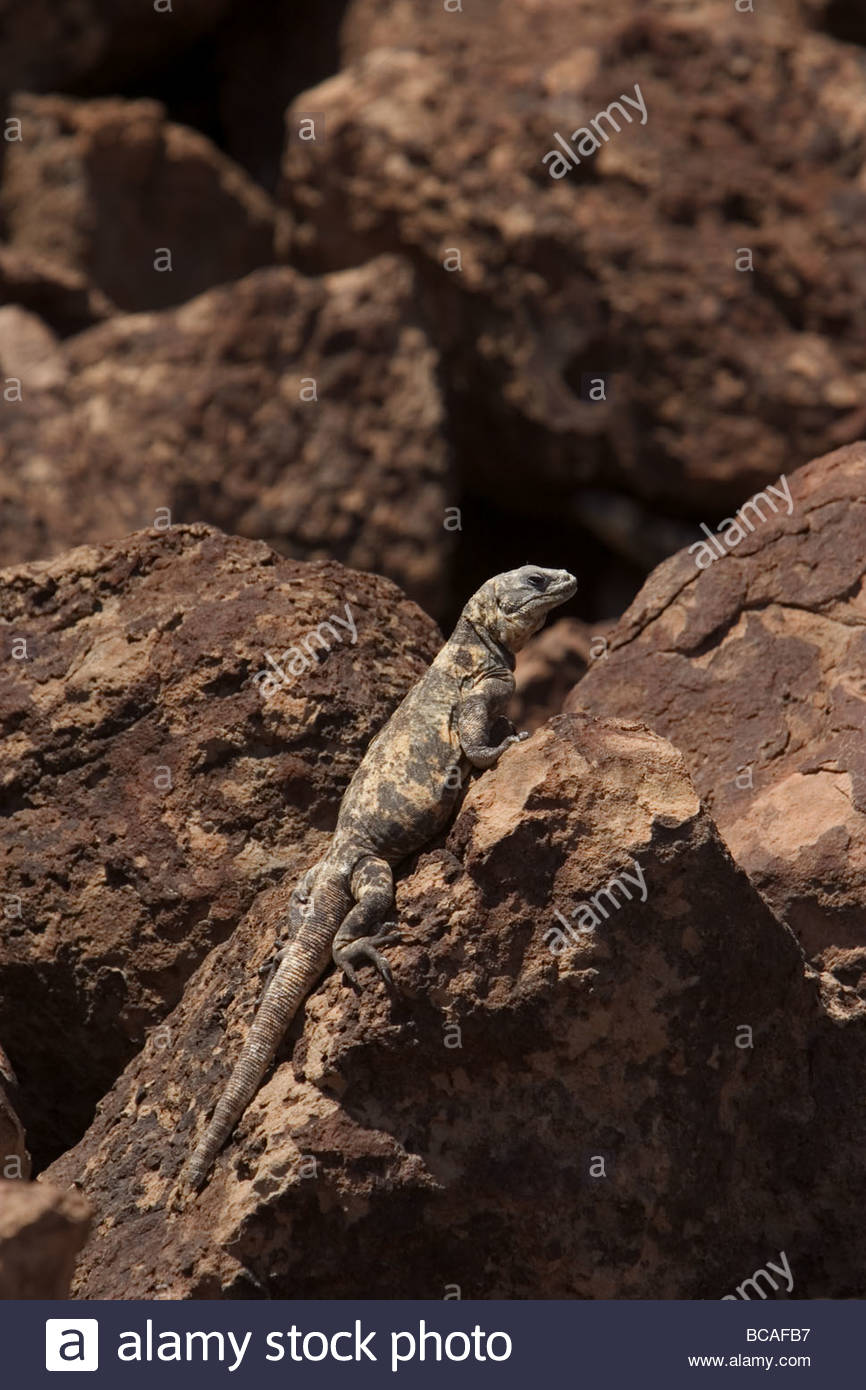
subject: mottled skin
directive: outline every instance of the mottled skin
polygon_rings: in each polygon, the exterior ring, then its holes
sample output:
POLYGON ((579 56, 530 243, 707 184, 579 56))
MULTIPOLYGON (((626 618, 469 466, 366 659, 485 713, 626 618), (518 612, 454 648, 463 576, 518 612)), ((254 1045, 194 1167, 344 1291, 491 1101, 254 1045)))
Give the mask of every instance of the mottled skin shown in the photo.
POLYGON ((452 636, 370 745, 343 798, 334 834, 326 854, 304 874, 293 893, 288 912, 288 942, 276 956, 270 980, 240 1058, 185 1173, 186 1186, 202 1187, 215 1157, 255 1093, 295 1012, 332 960, 357 984, 356 966, 367 960, 390 982, 390 968, 377 947, 390 938, 383 924, 394 903, 393 867, 436 835, 452 815, 467 768, 490 769, 509 746, 529 735, 512 733, 493 746, 489 741, 491 724, 501 715, 514 688, 514 655, 543 624, 549 611, 574 595, 577 581, 567 572, 528 566, 493 577, 466 604, 452 636))

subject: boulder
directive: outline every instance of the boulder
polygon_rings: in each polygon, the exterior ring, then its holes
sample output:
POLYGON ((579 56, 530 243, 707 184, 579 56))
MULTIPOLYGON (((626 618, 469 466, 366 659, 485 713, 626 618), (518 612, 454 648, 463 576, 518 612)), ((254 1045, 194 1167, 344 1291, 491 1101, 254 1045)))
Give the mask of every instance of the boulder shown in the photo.
POLYGON ((642 719, 679 748, 732 853, 778 915, 797 933, 808 956, 866 994, 866 463, 866 444, 858 443, 814 461, 787 480, 791 503, 770 493, 726 527, 711 540, 697 532, 695 544, 656 569, 611 636, 606 660, 595 663, 570 695, 566 708, 642 719))
POLYGON ((636 724, 560 715, 473 782, 453 828, 399 874, 397 909, 403 943, 390 948, 396 991, 365 970, 360 996, 331 972, 294 1021, 276 1065, 217 1161, 210 1183, 197 1198, 181 1198, 176 1180, 238 1053, 256 1004, 255 969, 268 953, 264 900, 203 962, 168 1021, 173 1047, 139 1054, 120 1077, 81 1143, 49 1169, 51 1182, 81 1184, 97 1212, 93 1239, 82 1257, 76 1288, 79 1297, 443 1298, 596 1297, 721 1298, 775 1252, 788 1252, 800 1297, 851 1296, 865 1272, 856 1216, 865 1167, 860 1112, 850 1109, 836 1128, 810 1085, 809 1062, 830 1025, 797 944, 731 859, 672 745, 636 724), (830 1220, 834 1248, 821 1244, 830 1220))
POLYGON ((437 382, 438 358, 416 309, 414 279, 407 264, 389 257, 361 268, 313 281, 286 267, 263 269, 231 285, 214 289, 176 310, 118 317, 64 342, 48 385, 11 351, 2 356, 9 382, 0 405, 0 548, 6 561, 37 559, 74 545, 110 540, 147 525, 205 521, 235 533, 260 538, 299 558, 335 558, 358 568, 385 572, 439 616, 447 602, 446 561, 453 537, 444 526, 452 489, 442 401, 437 382))
POLYGON ((162 309, 274 261, 284 248, 285 216, 278 218, 269 197, 201 134, 168 121, 160 102, 110 99, 81 102, 62 97, 19 94, 9 106, 0 198, 0 212, 8 244, 80 275, 122 310, 162 309), (21 123, 19 136, 15 127, 10 131, 8 117, 21 123))
POLYGON ((317 269, 346 266, 388 249, 412 256, 424 277, 451 388, 461 465, 473 489, 525 513, 561 517, 582 485, 601 483, 683 515, 719 515, 777 474, 864 433, 866 373, 866 190, 856 177, 866 158, 866 76, 857 49, 804 28, 795 4, 739 14, 729 0, 654 9, 637 0, 610 6, 563 0, 504 6, 489 0, 451 12, 420 0, 355 0, 344 23, 345 69, 297 98, 288 111, 281 199, 296 218, 295 254, 317 269), (598 117, 602 135, 581 136, 585 152, 570 170, 554 133, 565 139, 598 117), (302 117, 318 116, 316 139, 302 117))
POLYGON ((0 1299, 62 1299, 67 1298, 76 1256, 86 1240, 90 1221, 90 1210, 85 1197, 40 1183, 11 1182, 0 1179, 0 1299))
POLYGON ((77 1140, 100 1098, 144 1043, 158 1059, 171 1050, 173 1036, 157 1027, 181 997, 185 982, 214 945, 227 938, 262 889, 283 879, 261 931, 272 940, 295 875, 333 822, 340 797, 368 742, 439 648, 439 630, 388 581, 328 563, 304 564, 282 560, 267 547, 199 525, 136 533, 117 545, 83 547, 51 560, 0 572, 0 730, 4 751, 0 788, 0 993, 3 997, 3 1040, 21 1082, 19 1108, 38 1168, 77 1140))

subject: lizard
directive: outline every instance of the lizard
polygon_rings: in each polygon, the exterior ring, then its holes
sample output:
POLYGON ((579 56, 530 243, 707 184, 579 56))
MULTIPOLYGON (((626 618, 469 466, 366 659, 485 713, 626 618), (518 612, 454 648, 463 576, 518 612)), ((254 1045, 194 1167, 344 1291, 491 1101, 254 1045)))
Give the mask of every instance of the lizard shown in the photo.
POLYGON ((513 730, 497 743, 490 743, 495 720, 500 719, 514 688, 515 655, 542 626, 549 612, 575 594, 578 582, 568 571, 525 566, 490 578, 467 602, 448 641, 369 745, 341 801, 336 826, 325 854, 304 873, 294 890, 288 907, 287 942, 274 956, 269 979, 239 1059, 180 1180, 183 1188, 197 1191, 205 1184, 214 1160, 256 1092, 291 1021, 332 960, 358 988, 357 965, 369 961, 389 985, 392 972, 379 947, 395 940, 385 919, 394 904, 393 868, 433 838, 447 823, 457 803, 467 771, 491 769, 508 747, 530 736, 513 730))

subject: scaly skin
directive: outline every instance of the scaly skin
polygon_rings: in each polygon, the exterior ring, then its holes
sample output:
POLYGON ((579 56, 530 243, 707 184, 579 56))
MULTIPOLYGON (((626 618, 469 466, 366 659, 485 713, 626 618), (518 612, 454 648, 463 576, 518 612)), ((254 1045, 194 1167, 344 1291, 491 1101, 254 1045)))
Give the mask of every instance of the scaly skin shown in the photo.
POLYGON ((528 566, 489 579, 466 604, 452 636, 370 745, 344 796, 327 854, 305 873, 290 900, 288 929, 291 939, 276 956, 274 972, 230 1080, 183 1175, 184 1185, 197 1190, 204 1184, 216 1156, 256 1092, 295 1013, 333 959, 353 983, 357 983, 356 965, 369 960, 389 983, 391 971, 377 947, 389 939, 381 927, 394 902, 393 867, 430 840, 448 821, 460 795, 463 775, 469 767, 492 768, 508 746, 529 736, 513 732, 496 745, 489 744, 490 723, 503 711, 514 688, 514 655, 543 624, 549 611, 574 595, 577 581, 567 572, 528 566))

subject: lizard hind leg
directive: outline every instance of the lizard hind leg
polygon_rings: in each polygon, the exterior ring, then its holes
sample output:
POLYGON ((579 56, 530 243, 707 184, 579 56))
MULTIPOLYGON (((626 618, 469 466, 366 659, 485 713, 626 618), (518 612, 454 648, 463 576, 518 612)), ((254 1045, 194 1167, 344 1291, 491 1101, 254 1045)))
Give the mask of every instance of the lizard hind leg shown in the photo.
POLYGON ((344 919, 335 936, 332 948, 333 959, 352 984, 360 987, 355 967, 362 962, 372 963, 387 984, 393 983, 390 966, 376 947, 396 939, 390 929, 396 924, 383 922, 394 903, 394 887, 391 866, 383 859, 368 856, 360 861, 353 871, 350 886, 355 903, 344 919))

